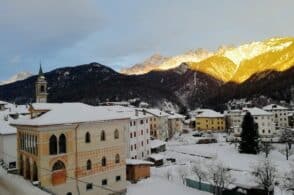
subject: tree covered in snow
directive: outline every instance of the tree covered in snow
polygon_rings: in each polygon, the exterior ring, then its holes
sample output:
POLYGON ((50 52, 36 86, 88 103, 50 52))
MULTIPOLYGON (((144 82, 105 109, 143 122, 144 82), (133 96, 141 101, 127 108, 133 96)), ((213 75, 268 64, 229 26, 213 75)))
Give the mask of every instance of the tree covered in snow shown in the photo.
POLYGON ((188 174, 188 169, 184 166, 180 166, 177 171, 178 171, 178 173, 182 180, 183 184, 185 184, 185 181, 188 174))
POLYGON ((201 182, 203 181, 201 180, 206 180, 207 178, 207 171, 206 173, 204 166, 203 168, 203 163, 200 161, 196 161, 198 162, 193 163, 191 169, 192 173, 196 175, 198 179, 200 187, 199 185, 199 189, 201 189, 202 185, 201 187, 202 184, 201 182))
POLYGON ((260 161, 254 166, 253 167, 253 174, 256 179, 256 182, 265 189, 267 193, 268 193, 273 190, 275 180, 277 177, 277 170, 275 165, 267 158, 264 159, 260 161))
POLYGON ((290 191, 294 192, 294 167, 292 163, 292 167, 290 171, 285 174, 283 184, 282 182, 282 187, 288 191, 290 191))
POLYGON ((241 141, 239 147, 239 151, 240 153, 257 154, 259 151, 259 142, 258 125, 254 122, 254 118, 252 116, 249 112, 247 112, 244 117, 242 124, 241 141))
POLYGON ((212 164, 208 169, 208 179, 211 184, 215 186, 214 193, 216 195, 221 195, 223 191, 227 186, 233 182, 233 179, 229 170, 230 169, 225 168, 222 163, 218 163, 216 164, 212 164))
POLYGON ((290 145, 287 143, 286 143, 284 148, 280 149, 280 152, 285 155, 287 161, 289 159, 289 155, 290 156, 294 154, 294 149, 291 149, 290 145))
POLYGON ((292 143, 294 143, 294 131, 290 129, 287 129, 287 128, 283 130, 281 134, 280 141, 283 142, 287 143, 289 145, 289 149, 293 148, 292 147, 292 143))

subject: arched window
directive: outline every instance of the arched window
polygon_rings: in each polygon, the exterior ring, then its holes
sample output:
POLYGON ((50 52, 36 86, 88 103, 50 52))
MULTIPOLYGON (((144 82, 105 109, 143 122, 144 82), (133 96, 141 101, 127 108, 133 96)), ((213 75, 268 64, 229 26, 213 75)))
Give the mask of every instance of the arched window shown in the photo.
POLYGON ((52 135, 49 140, 49 153, 50 155, 54 155, 57 154, 57 137, 54 135, 52 135))
POLYGON ((88 160, 87 163, 87 170, 91 170, 92 169, 92 165, 91 160, 88 160))
POLYGON ((52 170, 53 171, 55 171, 65 169, 65 166, 63 162, 59 160, 53 165, 52 170))
POLYGON ((115 139, 119 139, 119 132, 117 128, 114 133, 114 137, 115 139))
POLYGON ((90 143, 91 141, 91 137, 89 132, 87 132, 85 136, 85 141, 86 143, 90 143))
POLYGON ((102 166, 106 166, 106 157, 103 157, 101 163, 102 166))
POLYGON ((59 137, 59 153, 66 153, 66 138, 64 134, 61 134, 59 137))
POLYGON ((43 85, 41 85, 40 90, 41 93, 45 92, 45 86, 43 85))
POLYGON ((118 154, 116 154, 115 159, 115 163, 120 163, 120 155, 118 154))
POLYGON ((101 141, 105 141, 106 139, 105 131, 103 130, 102 130, 100 138, 101 141))

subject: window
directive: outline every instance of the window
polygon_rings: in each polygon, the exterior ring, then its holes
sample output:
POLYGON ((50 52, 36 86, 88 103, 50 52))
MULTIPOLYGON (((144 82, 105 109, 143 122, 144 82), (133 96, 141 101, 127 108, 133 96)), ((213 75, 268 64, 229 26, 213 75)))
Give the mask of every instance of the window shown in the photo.
POLYGON ((114 137, 115 139, 119 139, 119 132, 117 128, 114 133, 114 137))
POLYGON ((142 159, 144 156, 144 152, 142 152, 142 159))
POLYGON ((71 192, 67 192, 66 195, 72 195, 72 193, 71 192))
POLYGON ((85 141, 86 143, 90 143, 91 141, 91 137, 89 132, 87 132, 85 136, 85 141))
POLYGON ((59 137, 59 153, 66 153, 66 138, 64 134, 61 134, 59 137))
POLYGON ((134 137, 133 136, 131 132, 130 134, 130 138, 134 137))
POLYGON ((121 176, 116 176, 116 180, 117 182, 121 180, 121 176))
POLYGON ((132 126, 132 122, 130 122, 130 126, 132 126))
POLYGON ((136 132, 134 132, 134 137, 136 137, 136 132))
POLYGON ((49 140, 49 151, 50 155, 54 155, 57 154, 57 137, 54 135, 52 135, 49 140))
POLYGON ((136 143, 135 145, 134 143, 134 148, 137 149, 136 143))
POLYGON ((106 166, 106 157, 103 157, 101 163, 102 166, 106 166))
POLYGON ((105 131, 103 129, 100 136, 100 140, 103 141, 107 140, 106 139, 105 131))
POLYGON ((89 191, 87 190, 92 190, 93 188, 93 184, 92 183, 88 183, 86 186, 86 190, 89 191))
POLYGON ((144 144, 142 140, 141 142, 141 146, 145 145, 144 144))
POLYGON ((131 145, 131 151, 133 151, 133 145, 131 145))
POLYGON ((147 135, 149 132, 147 128, 146 131, 147 135))
POLYGON ((45 86, 43 85, 41 85, 40 90, 41 93, 45 92, 45 86))
POLYGON ((120 155, 118 154, 116 154, 115 159, 115 163, 118 163, 116 164, 120 163, 120 155))
POLYGON ((87 167, 86 165, 87 169, 87 170, 91 170, 92 169, 92 165, 91 160, 88 160, 87 163, 87 167))
POLYGON ((143 135, 143 130, 141 130, 141 135, 143 135))
POLYGON ((102 182, 103 187, 105 185, 107 185, 107 179, 103 179, 102 182))
POLYGON ((140 124, 144 124, 144 121, 142 120, 140 120, 140 124))
POLYGON ((149 144, 149 139, 147 139, 147 144, 149 144))

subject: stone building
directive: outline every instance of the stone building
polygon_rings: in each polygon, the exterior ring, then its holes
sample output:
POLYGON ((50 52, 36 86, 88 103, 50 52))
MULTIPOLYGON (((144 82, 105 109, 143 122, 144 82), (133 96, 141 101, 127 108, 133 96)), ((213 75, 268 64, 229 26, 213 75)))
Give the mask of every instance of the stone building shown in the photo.
POLYGON ((153 117, 150 118, 150 136, 156 139, 165 140, 167 140, 169 136, 168 133, 168 120, 169 114, 163 111, 156 109, 146 109, 146 112, 152 115, 153 117))
POLYGON ((31 118, 14 122, 12 125, 17 128, 17 155, 20 175, 31 181, 39 181, 42 187, 56 194, 97 194, 101 195, 116 194, 125 194, 126 190, 126 140, 125 133, 129 127, 129 117, 123 113, 119 113, 108 110, 103 107, 94 107, 79 103, 48 104, 44 103, 37 103, 30 106, 31 118))

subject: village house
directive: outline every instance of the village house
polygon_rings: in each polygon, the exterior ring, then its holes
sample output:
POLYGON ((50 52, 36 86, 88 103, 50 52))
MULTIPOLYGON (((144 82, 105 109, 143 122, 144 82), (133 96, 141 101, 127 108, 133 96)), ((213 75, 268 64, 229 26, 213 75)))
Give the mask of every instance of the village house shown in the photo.
POLYGON ((219 113, 212 110, 205 109, 201 111, 203 112, 198 112, 200 113, 196 115, 196 130, 205 131, 209 131, 207 130, 214 131, 224 131, 226 127, 224 115, 219 113))
POLYGON ((289 126, 288 115, 289 109, 285 107, 275 104, 271 104, 264 107, 263 106, 263 110, 273 113, 274 121, 276 129, 277 130, 278 130, 282 128, 287 128, 289 126))
POLYGON ((246 113, 246 112, 250 112, 254 119, 254 121, 258 126, 258 131, 260 136, 263 137, 272 137, 275 133, 275 131, 273 119, 273 114, 269 112, 267 112, 259 108, 256 107, 252 108, 243 108, 243 110, 241 110, 227 111, 228 115, 229 115, 233 130, 235 136, 239 137, 242 131, 242 125, 243 119, 246 113))
POLYGON ((0 162, 9 172, 12 171, 16 171, 17 169, 17 151, 16 144, 17 146, 16 137, 16 128, 9 125, 9 123, 10 123, 20 118, 25 118, 28 113, 28 111, 27 106, 23 105, 19 106, 5 102, 1 101, 1 105, 3 105, 3 107, 1 107, 0 114, 0 162))
POLYGON ((79 103, 70 103, 56 104, 39 103, 32 104, 30 109, 31 115, 31 119, 19 120, 11 124, 17 128, 17 153, 19 170, 19 174, 31 181, 38 181, 42 187, 56 194, 124 194, 126 191, 126 177, 125 173, 126 167, 125 161, 126 157, 126 140, 125 133, 129 127, 129 117, 123 113, 119 113, 108 110, 103 107, 94 107, 79 103))
POLYGON ((183 129, 183 121, 185 118, 185 116, 175 113, 170 113, 170 115, 168 117, 168 134, 169 138, 172 138, 173 137, 175 133, 182 133, 183 129))
POLYGON ((158 109, 146 109, 146 112, 152 115, 153 117, 150 118, 150 133, 151 137, 156 138, 154 139, 166 140, 169 138, 168 131, 169 133, 168 126, 168 117, 171 116, 167 113, 158 109))

